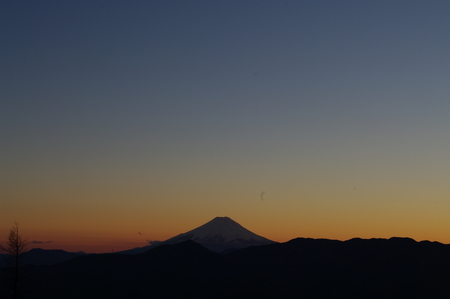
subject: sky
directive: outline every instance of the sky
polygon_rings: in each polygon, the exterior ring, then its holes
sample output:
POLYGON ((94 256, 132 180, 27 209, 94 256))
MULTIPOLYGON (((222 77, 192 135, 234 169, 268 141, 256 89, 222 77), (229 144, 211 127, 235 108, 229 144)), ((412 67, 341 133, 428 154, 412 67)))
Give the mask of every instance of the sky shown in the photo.
POLYGON ((405 237, 450 243, 450 20, 450 1, 376 1, 170 1, 56 1, 1 1, 0 13, 0 241, 5 241, 14 222, 19 221, 21 233, 32 242, 29 246, 89 252, 111 252, 143 246, 149 241, 164 240, 197 227, 218 216, 228 216, 253 232, 280 243, 298 237, 340 239, 405 237))

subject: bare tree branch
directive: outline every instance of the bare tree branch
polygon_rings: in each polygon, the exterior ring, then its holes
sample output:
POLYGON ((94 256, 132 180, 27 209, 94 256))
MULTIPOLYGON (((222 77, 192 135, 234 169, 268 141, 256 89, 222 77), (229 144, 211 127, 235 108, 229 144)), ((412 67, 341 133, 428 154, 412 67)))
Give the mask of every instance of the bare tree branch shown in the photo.
POLYGON ((11 262, 10 266, 12 273, 12 282, 9 286, 12 291, 12 298, 18 298, 19 272, 19 268, 21 264, 21 255, 27 251, 28 239, 23 237, 19 232, 19 223, 15 222, 13 226, 10 230, 7 242, 5 246, 0 244, 0 251, 8 255, 11 262))

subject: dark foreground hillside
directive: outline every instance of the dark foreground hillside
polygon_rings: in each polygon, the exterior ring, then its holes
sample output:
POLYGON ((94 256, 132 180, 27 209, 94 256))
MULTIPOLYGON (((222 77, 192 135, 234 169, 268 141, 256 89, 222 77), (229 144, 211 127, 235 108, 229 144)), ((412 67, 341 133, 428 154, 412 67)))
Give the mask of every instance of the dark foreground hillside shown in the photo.
POLYGON ((450 246, 431 242, 418 242, 404 238, 390 239, 353 239, 345 242, 321 239, 295 239, 285 243, 246 248, 223 255, 212 252, 189 240, 175 245, 162 245, 140 255, 122 255, 110 254, 81 256, 60 264, 49 266, 29 266, 25 268, 26 278, 22 282, 28 298, 300 298, 450 298, 450 246))

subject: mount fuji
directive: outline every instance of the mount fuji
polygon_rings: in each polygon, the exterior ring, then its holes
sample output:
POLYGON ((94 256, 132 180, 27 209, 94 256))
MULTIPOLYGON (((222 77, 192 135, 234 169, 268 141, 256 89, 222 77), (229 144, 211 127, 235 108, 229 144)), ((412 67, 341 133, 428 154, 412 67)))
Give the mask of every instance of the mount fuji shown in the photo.
POLYGON ((213 251, 220 252, 224 250, 242 248, 250 246, 267 245, 275 242, 258 235, 246 229, 239 224, 228 217, 217 217, 197 228, 169 239, 163 242, 167 244, 175 244, 184 241, 191 240, 202 245, 207 248, 213 251))
POLYGON ((277 243, 256 234, 248 230, 235 221, 228 217, 216 217, 210 221, 194 229, 171 238, 156 245, 147 246, 133 249, 121 252, 121 253, 136 254, 144 252, 154 247, 164 244, 174 244, 189 240, 196 242, 208 249, 217 252, 221 252, 235 249, 239 249, 251 246, 256 246, 277 243))

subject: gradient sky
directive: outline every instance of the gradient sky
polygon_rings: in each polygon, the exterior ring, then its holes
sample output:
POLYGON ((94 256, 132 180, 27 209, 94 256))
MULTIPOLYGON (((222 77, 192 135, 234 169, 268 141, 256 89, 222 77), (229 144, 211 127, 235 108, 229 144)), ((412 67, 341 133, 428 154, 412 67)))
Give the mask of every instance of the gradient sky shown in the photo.
POLYGON ((5 241, 10 227, 18 220, 22 232, 37 247, 92 252, 108 252, 144 246, 147 240, 164 240, 197 227, 217 216, 229 216, 251 231, 280 243, 298 237, 344 239, 400 236, 450 243, 450 1, 130 1, 2 1, 0 8, 1 39, 0 122, 1 129, 0 166, 1 172, 0 241, 5 241))

